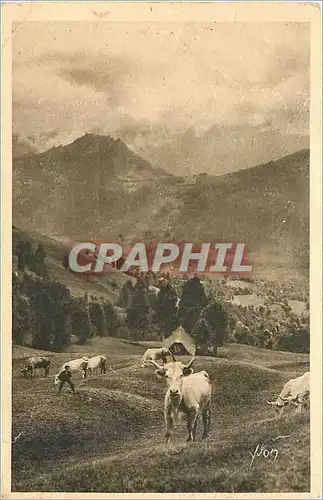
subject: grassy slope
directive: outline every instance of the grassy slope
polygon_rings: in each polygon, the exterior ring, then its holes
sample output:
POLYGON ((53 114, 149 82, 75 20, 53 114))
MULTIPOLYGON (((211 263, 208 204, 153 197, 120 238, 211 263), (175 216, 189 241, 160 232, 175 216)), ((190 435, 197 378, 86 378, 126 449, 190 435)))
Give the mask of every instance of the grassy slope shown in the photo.
POLYGON ((33 243, 34 247, 39 243, 43 243, 47 256, 45 262, 48 270, 49 278, 57 281, 67 286, 74 296, 82 296, 87 292, 91 294, 104 297, 114 303, 116 302, 122 288, 126 281, 132 278, 111 267, 111 271, 105 275, 97 277, 92 276, 78 275, 72 273, 65 270, 62 264, 64 255, 66 254, 69 248, 66 244, 60 242, 52 238, 30 231, 27 232, 19 229, 13 229, 13 240, 14 246, 19 239, 27 239, 33 243), (115 289, 112 288, 112 281, 115 285, 115 289))
POLYGON ((207 369, 213 381, 213 401, 212 430, 208 440, 186 445, 186 423, 181 423, 176 430, 173 443, 167 447, 164 443, 164 435, 162 404, 165 389, 164 384, 156 380, 152 368, 139 369, 138 360, 146 346, 111 338, 92 341, 88 346, 71 346, 68 353, 52 355, 51 375, 47 380, 40 376, 34 381, 22 379, 18 373, 25 357, 34 351, 21 347, 13 347, 13 435, 24 432, 14 457, 13 490, 20 491, 170 492, 201 491, 309 491, 309 414, 298 416, 288 414, 280 421, 274 420, 264 400, 273 397, 290 377, 306 369, 299 361, 308 361, 308 356, 262 350, 246 346, 232 345, 220 350, 221 359, 199 358, 194 369, 207 369), (107 355, 109 368, 107 374, 84 381, 76 376, 77 394, 73 395, 67 390, 59 396, 55 390, 52 376, 63 362, 85 354, 103 353, 107 355), (251 454, 258 444, 278 449, 278 459, 258 457, 249 469, 251 454), (275 442, 270 440, 288 435, 275 442), (272 369, 275 365, 285 370, 272 369))

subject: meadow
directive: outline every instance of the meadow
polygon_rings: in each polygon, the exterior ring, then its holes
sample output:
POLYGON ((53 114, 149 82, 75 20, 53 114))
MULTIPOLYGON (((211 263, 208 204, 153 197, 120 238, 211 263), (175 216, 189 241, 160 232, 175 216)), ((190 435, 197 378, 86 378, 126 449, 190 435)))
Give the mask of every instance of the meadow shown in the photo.
POLYGON ((186 443, 186 423, 179 423, 171 443, 166 446, 164 438, 163 405, 166 384, 156 379, 153 367, 140 368, 138 363, 149 342, 133 342, 112 338, 93 338, 85 346, 72 345, 63 353, 43 353, 51 357, 51 371, 47 380, 39 372, 34 380, 22 378, 20 371, 26 358, 41 351, 22 346, 13 346, 12 438, 23 433, 13 446, 12 471, 12 491, 89 492, 304 492, 310 491, 310 429, 309 412, 296 416, 291 409, 278 421, 265 401, 276 397, 287 380, 309 370, 309 355, 268 350, 245 345, 229 344, 219 349, 219 357, 197 357, 194 366, 196 371, 203 369, 208 371, 213 384, 211 433, 208 438, 202 442, 200 425, 196 443, 186 443), (54 383, 54 375, 63 362, 85 355, 105 354, 107 358, 107 373, 83 380, 79 375, 73 376, 77 392, 73 395, 66 386, 60 395, 54 383), (261 448, 269 451, 269 456, 263 452, 251 460, 256 449, 260 452, 261 448))

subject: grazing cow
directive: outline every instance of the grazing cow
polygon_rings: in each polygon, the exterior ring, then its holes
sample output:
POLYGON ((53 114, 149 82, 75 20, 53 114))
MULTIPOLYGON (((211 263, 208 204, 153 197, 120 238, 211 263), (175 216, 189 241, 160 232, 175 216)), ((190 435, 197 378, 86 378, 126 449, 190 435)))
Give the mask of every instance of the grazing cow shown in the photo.
POLYGON ((55 376, 55 384, 59 384, 59 380, 58 375, 64 371, 66 365, 68 365, 71 373, 74 373, 81 372, 83 378, 86 378, 87 372, 87 368, 89 359, 87 356, 83 356, 85 357, 66 362, 61 367, 58 374, 56 375, 55 376))
POLYGON ((280 417, 282 415, 283 409, 286 405, 292 404, 297 407, 298 412, 302 411, 303 407, 308 407, 310 390, 310 372, 306 372, 306 373, 299 377, 292 379, 285 384, 281 392, 275 401, 265 401, 274 408, 276 417, 280 417))
POLYGON ((166 443, 169 442, 174 424, 180 415, 185 415, 187 420, 188 436, 187 441, 195 441, 197 424, 198 418, 200 413, 202 414, 204 430, 202 440, 207 437, 210 429, 211 415, 211 407, 212 385, 208 373, 204 371, 193 373, 191 366, 194 360, 194 356, 191 361, 186 365, 177 361, 169 362, 165 366, 161 366, 153 360, 149 362, 156 367, 155 374, 158 378, 165 378, 168 388, 165 396, 164 405, 164 416, 166 428, 166 443))
POLYGON ((31 377, 31 378, 35 377, 35 370, 38 369, 44 369, 44 376, 47 377, 50 367, 50 361, 48 358, 44 357, 31 357, 26 360, 24 367, 21 371, 25 377, 26 377, 29 372, 31 377))
POLYGON ((94 370, 99 369, 100 369, 100 374, 104 373, 105 375, 106 371, 106 356, 102 355, 101 355, 90 358, 87 365, 87 370, 90 376, 93 376, 94 370))
POLYGON ((171 354, 169 350, 165 348, 150 348, 145 351, 145 352, 140 362, 140 366, 143 367, 151 360, 155 361, 160 360, 165 364, 167 363, 167 356, 171 354))

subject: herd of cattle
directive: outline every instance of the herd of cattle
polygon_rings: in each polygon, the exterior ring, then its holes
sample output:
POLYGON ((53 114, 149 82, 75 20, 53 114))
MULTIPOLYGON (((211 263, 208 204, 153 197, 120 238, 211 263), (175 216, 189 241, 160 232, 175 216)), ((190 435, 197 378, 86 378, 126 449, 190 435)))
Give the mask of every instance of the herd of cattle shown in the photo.
MULTIPOLYGON (((188 433, 188 441, 195 441, 198 417, 202 415, 203 427, 203 439, 207 437, 210 429, 211 413, 212 383, 208 374, 205 370, 194 373, 192 366, 195 359, 194 355, 189 363, 185 364, 177 360, 172 352, 164 348, 146 349, 139 364, 141 368, 152 364, 155 368, 155 376, 166 381, 167 387, 164 402, 164 416, 166 428, 166 443, 170 439, 174 426, 182 415, 186 417, 188 433), (167 361, 170 356, 171 360, 167 361)), ((275 401, 266 401, 270 406, 274 408, 276 417, 280 417, 284 408, 289 405, 295 406, 298 412, 309 408, 310 390, 310 372, 306 372, 302 376, 292 379, 286 383, 275 401)), ((67 364, 72 373, 80 372, 83 378, 94 375, 96 370, 106 374, 106 358, 103 354, 90 358, 86 356, 64 363, 60 369, 59 373, 55 375, 55 385, 59 382, 58 376, 64 369, 67 364)), ((31 357, 26 362, 24 367, 21 371, 25 377, 29 374, 31 378, 35 377, 35 370, 44 368, 44 376, 48 376, 50 368, 50 359, 43 357, 31 357)))

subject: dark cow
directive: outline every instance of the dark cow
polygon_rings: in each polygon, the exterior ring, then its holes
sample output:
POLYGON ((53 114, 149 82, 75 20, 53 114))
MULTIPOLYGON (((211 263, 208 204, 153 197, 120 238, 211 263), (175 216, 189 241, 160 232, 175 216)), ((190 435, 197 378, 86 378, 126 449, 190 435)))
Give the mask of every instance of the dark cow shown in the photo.
POLYGON ((44 369, 44 375, 46 378, 49 373, 50 365, 50 361, 48 358, 44 357, 31 357, 26 360, 24 367, 21 371, 25 377, 29 374, 30 374, 31 378, 35 377, 35 370, 38 369, 44 369))

